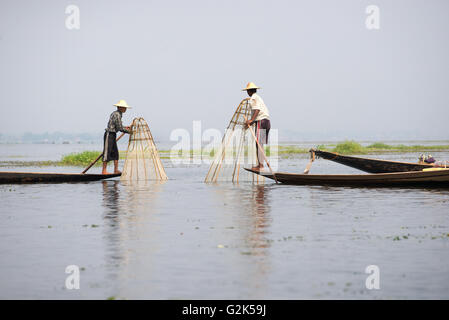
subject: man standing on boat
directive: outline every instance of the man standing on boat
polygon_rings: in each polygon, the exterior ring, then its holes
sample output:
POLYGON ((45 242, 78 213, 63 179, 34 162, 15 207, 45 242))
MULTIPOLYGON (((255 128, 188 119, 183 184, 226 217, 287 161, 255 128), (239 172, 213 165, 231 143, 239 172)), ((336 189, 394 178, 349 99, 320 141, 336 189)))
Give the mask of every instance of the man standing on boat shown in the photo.
MULTIPOLYGON (((249 103, 252 110, 252 115, 251 119, 247 120, 246 124, 250 126, 255 122, 255 135, 258 142, 262 149, 264 148, 264 146, 268 141, 268 136, 271 126, 269 116, 269 112, 264 102, 261 97, 257 93, 257 89, 261 89, 252 82, 249 82, 244 90, 242 91, 246 91, 250 98, 249 103)), ((264 159, 263 150, 260 149, 256 141, 257 159, 258 157, 258 165, 251 169, 254 170, 259 171, 263 169, 264 165, 263 166, 264 159)))
POLYGON ((122 122, 122 114, 126 112, 127 109, 132 107, 127 105, 126 100, 121 100, 116 104, 113 105, 118 109, 111 113, 109 121, 106 129, 104 135, 103 165, 102 174, 108 174, 107 169, 107 165, 109 161, 114 161, 114 174, 122 173, 118 169, 119 152, 116 140, 116 135, 119 131, 131 134, 130 127, 123 127, 122 122))

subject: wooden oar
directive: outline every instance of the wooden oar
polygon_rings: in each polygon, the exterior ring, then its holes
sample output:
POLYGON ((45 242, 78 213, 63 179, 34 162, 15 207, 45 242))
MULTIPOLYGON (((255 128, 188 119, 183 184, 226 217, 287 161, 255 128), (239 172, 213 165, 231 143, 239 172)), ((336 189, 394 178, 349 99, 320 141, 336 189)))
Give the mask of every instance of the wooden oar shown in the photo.
MULTIPOLYGON (((82 171, 82 174, 85 174, 104 154, 105 153, 101 153, 91 164, 82 171)), ((124 132, 115 140, 118 141, 126 134, 124 132)))
MULTIPOLYGON (((259 143, 257 139, 253 130, 249 129, 258 146, 261 151, 264 158, 273 176, 276 183, 277 185, 278 183, 277 179, 269 163, 267 158, 266 157, 264 150, 259 143)), ((248 121, 246 116, 244 114, 243 116, 246 122, 248 121)))

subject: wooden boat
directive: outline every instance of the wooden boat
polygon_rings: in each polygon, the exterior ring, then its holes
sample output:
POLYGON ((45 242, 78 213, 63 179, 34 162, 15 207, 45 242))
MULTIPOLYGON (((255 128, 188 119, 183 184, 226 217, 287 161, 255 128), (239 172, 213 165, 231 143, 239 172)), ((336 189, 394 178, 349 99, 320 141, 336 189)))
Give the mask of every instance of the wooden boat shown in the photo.
POLYGON ((120 176, 122 174, 109 174, 105 175, 101 174, 91 174, 69 173, 57 173, 35 172, 0 172, 0 184, 7 184, 30 183, 48 183, 71 182, 77 182, 94 181, 98 180, 107 179, 120 176))
POLYGON ((435 167, 431 164, 427 164, 413 163, 382 160, 363 158, 348 156, 340 155, 337 153, 330 152, 313 149, 309 150, 312 152, 318 157, 329 160, 363 171, 370 173, 391 173, 398 172, 421 171, 426 168, 432 168, 435 167))
POLYGON ((368 187, 372 186, 379 187, 396 187, 413 186, 436 187, 449 187, 449 169, 418 171, 371 174, 351 174, 327 175, 305 174, 300 174, 276 172, 274 174, 255 171, 245 168, 245 170, 255 173, 274 180, 274 175, 279 182, 286 184, 301 185, 321 185, 344 186, 349 186, 368 187))

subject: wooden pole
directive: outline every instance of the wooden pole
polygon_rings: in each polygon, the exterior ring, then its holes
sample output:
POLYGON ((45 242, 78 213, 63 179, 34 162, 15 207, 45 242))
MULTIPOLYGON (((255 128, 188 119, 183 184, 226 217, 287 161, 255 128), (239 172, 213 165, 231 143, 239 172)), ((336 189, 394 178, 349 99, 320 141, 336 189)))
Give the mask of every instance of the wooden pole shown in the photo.
MULTIPOLYGON (((259 143, 256 137, 254 131, 249 128, 247 128, 251 131, 252 135, 256 142, 258 146, 261 151, 264 158, 273 176, 275 181, 276 181, 276 184, 278 184, 278 182, 274 172, 273 171, 266 157, 264 150, 259 143)), ((243 116, 246 122, 247 121, 248 121, 246 116, 244 114, 243 116)))
MULTIPOLYGON (((85 174, 98 160, 102 157, 104 153, 101 153, 91 164, 82 171, 82 174, 85 174)), ((126 134, 124 132, 115 140, 118 141, 126 134)))
MULTIPOLYGON (((130 137, 128 141, 127 153, 127 157, 128 157, 128 153, 130 149, 131 139, 131 134, 130 137)), ((126 176, 127 172, 127 168, 125 165, 122 173, 122 176, 126 176)), ((131 124, 130 129, 131 132, 133 132, 134 124, 135 120, 136 122, 136 117, 131 124)), ((131 175, 132 173, 132 168, 131 170, 131 175)), ((126 165, 126 161, 125 159, 125 163, 126 165)))

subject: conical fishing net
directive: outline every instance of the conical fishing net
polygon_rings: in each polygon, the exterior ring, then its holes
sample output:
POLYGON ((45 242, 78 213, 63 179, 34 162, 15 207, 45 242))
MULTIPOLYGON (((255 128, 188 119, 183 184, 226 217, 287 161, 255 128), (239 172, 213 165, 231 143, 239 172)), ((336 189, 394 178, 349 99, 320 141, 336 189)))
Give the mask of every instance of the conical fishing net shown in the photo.
POLYGON ((243 169, 250 168, 257 164, 257 150, 255 140, 249 130, 255 130, 253 126, 246 128, 245 121, 251 118, 251 109, 248 98, 241 101, 230 122, 227 128, 221 144, 216 150, 216 154, 205 179, 205 182, 218 182, 222 181, 237 182, 243 182, 264 183, 264 177, 254 174, 243 169))
POLYGON ((121 180, 133 181, 142 180, 166 180, 168 179, 161 161, 151 133, 147 123, 143 118, 135 118, 131 126, 132 133, 130 134, 126 158, 123 171, 121 176, 121 180))

